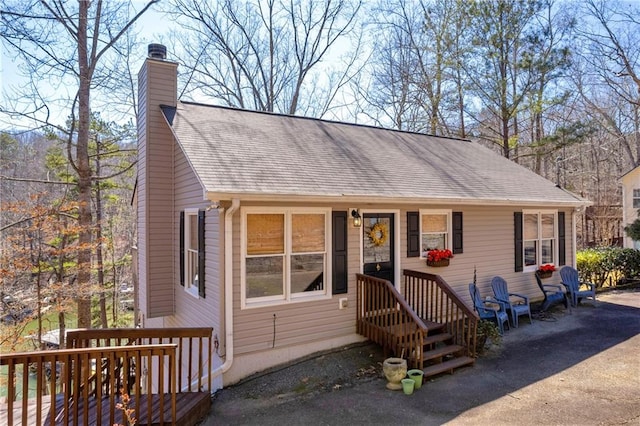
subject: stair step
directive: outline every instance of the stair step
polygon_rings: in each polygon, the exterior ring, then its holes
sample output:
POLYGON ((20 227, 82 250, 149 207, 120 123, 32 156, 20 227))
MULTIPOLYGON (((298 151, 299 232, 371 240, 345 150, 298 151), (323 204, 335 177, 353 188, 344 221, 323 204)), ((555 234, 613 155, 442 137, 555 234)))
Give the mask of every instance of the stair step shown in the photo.
POLYGON ((442 323, 432 322, 434 321, 423 320, 424 325, 429 329, 429 333, 431 334, 435 334, 442 331, 446 326, 446 324, 442 323))
POLYGON ((428 377, 437 375, 446 372, 453 373, 453 370, 460 367, 474 364, 475 360, 473 358, 464 356, 465 357, 460 357, 449 360, 442 363, 432 365, 424 369, 424 376, 428 377))
POLYGON ((452 335, 449 333, 441 333, 437 334, 431 334, 426 337, 424 341, 424 345, 429 345, 446 341, 452 339, 452 335))
POLYGON ((423 361, 432 360, 430 359, 440 358, 449 355, 454 354, 464 349, 464 347, 459 345, 448 345, 446 346, 438 347, 438 348, 424 352, 423 351, 422 357, 423 361))

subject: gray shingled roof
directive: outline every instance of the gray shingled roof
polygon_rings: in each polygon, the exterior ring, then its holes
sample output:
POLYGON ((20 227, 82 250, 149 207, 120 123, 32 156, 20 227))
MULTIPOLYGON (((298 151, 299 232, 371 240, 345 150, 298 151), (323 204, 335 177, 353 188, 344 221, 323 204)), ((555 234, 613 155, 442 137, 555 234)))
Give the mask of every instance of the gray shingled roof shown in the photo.
POLYGON ((456 139, 306 118, 179 102, 177 108, 163 107, 163 111, 181 147, 207 192, 218 195, 233 194, 237 196, 262 195, 332 197, 347 197, 357 199, 408 201, 424 201, 537 204, 584 205, 585 200, 557 187, 554 183, 474 142, 456 139))

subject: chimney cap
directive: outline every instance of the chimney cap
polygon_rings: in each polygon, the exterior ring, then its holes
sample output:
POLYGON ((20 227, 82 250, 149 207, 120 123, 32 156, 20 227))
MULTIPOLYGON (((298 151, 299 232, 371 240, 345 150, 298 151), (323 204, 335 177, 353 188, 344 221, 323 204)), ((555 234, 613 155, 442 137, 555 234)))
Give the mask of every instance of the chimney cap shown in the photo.
POLYGON ((148 57, 150 58, 164 60, 166 57, 166 48, 164 45, 155 43, 153 44, 149 44, 148 47, 148 57))

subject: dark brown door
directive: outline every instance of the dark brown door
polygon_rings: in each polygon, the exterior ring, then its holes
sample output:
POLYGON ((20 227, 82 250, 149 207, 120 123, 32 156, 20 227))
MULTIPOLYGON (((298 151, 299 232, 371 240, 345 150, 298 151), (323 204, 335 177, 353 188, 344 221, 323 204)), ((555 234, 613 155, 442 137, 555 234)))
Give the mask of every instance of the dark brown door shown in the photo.
POLYGON ((387 280, 394 284, 395 269, 394 262, 394 218, 393 214, 387 213, 365 213, 363 216, 363 270, 364 274, 387 280))

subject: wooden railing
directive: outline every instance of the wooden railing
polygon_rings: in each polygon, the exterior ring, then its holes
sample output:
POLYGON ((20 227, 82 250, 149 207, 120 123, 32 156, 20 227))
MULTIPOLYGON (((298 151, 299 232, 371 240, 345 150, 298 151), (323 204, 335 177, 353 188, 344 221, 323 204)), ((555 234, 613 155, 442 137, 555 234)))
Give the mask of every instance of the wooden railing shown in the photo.
POLYGON ((211 391, 212 387, 211 378, 209 373, 212 369, 212 335, 213 329, 209 326, 199 328, 137 328, 115 329, 86 329, 72 331, 67 334, 67 348, 77 348, 159 344, 176 343, 178 347, 176 361, 178 388, 178 392, 211 391))
POLYGON ((409 270, 403 270, 404 281, 402 291, 405 300, 418 317, 426 321, 442 324, 446 324, 446 331, 453 336, 454 343, 466 347, 468 356, 475 357, 477 323, 479 319, 476 313, 465 304, 448 284, 438 275, 409 270))
POLYGON ((64 420, 64 424, 128 424, 116 404, 122 403, 123 393, 131 397, 130 407, 135 418, 150 424, 193 424, 192 418, 197 418, 210 404, 212 360, 213 354, 212 327, 184 328, 91 329, 70 331, 66 338, 68 349, 0 355, 0 387, 6 387, 6 404, 0 404, 0 424, 42 425, 64 420), (181 401, 177 410, 176 400, 181 401))
POLYGON ((382 346, 386 357, 389 350, 396 356, 406 358, 410 366, 423 369, 421 353, 428 330, 421 320, 389 281, 357 273, 357 332, 382 346))
POLYGON ((139 419, 146 410, 146 419, 152 419, 156 410, 164 414, 167 402, 170 406, 171 418, 166 420, 162 414, 158 418, 159 424, 176 423, 176 344, 117 346, 106 348, 92 348, 53 350, 36 352, 14 353, 0 356, 0 366, 6 370, 6 405, 0 413, 0 424, 12 425, 72 424, 76 425, 103 424, 103 419, 108 416, 109 424, 128 424, 123 409, 132 409, 133 416, 139 419), (154 366, 159 373, 158 380, 153 381, 149 374, 144 381, 141 374, 130 375, 122 374, 131 364, 154 366), (131 402, 121 408, 122 395, 117 388, 119 384, 131 389, 131 402), (152 406, 151 396, 155 386, 157 394, 162 395, 157 406, 152 406), (93 388, 86 385, 88 378, 97 375, 93 388), (101 386, 94 385, 101 382, 101 386))

